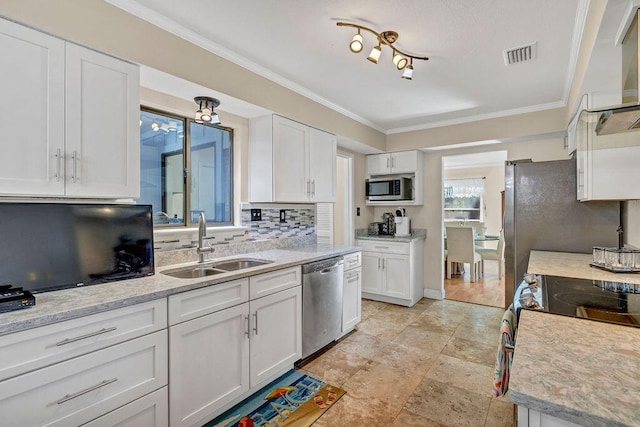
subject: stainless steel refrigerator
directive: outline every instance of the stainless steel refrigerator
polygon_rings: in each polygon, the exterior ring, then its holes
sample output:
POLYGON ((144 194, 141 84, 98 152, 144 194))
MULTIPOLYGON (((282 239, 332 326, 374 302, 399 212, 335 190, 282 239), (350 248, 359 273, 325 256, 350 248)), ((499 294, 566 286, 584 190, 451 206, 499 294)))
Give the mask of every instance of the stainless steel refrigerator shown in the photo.
POLYGON ((576 196, 576 161, 572 160, 537 162, 524 161, 508 162, 505 168, 505 210, 504 219, 506 275, 505 276, 507 307, 513 298, 513 291, 526 272, 530 250, 584 253, 592 253, 592 246, 618 246, 617 230, 620 223, 620 203, 616 201, 606 202, 578 202, 576 196))

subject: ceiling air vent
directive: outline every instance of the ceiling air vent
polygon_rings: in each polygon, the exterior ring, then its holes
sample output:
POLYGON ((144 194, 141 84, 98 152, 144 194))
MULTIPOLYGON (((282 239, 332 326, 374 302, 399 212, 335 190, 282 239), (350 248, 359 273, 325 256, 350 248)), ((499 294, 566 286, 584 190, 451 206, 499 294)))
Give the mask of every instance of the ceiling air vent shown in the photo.
POLYGON ((516 64, 533 60, 537 58, 537 41, 529 44, 525 45, 504 50, 503 54, 505 66, 516 64))

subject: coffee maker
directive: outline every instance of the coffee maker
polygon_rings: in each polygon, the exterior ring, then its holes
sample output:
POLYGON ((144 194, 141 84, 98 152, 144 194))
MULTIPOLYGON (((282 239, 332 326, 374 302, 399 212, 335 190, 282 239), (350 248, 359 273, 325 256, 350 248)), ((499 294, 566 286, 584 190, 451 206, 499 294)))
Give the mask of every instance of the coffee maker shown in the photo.
POLYGON ((400 237, 407 237, 411 235, 411 218, 406 216, 406 212, 404 208, 399 207, 396 211, 396 215, 394 220, 395 224, 395 236, 400 237))

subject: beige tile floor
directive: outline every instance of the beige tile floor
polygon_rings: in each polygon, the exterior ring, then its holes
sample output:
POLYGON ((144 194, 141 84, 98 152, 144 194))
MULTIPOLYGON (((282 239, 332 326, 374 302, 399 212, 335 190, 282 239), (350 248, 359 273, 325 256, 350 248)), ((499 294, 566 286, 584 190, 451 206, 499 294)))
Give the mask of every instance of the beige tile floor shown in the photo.
POLYGON ((494 427, 511 426, 513 422, 513 405, 505 398, 493 398, 491 391, 499 327, 502 314, 501 309, 448 300, 439 301, 424 299, 411 308, 403 307, 363 299, 362 320, 355 332, 345 337, 326 352, 299 368, 345 390, 347 394, 341 399, 315 423, 313 427, 344 426, 479 426, 494 427))

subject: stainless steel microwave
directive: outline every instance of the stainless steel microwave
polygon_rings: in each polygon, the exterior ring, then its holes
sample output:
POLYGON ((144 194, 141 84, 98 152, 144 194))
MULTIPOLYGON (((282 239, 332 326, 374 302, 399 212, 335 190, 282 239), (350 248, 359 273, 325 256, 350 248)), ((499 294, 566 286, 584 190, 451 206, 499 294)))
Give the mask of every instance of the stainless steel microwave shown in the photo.
POLYGON ((368 201, 384 201, 407 200, 412 200, 412 181, 410 178, 394 176, 389 176, 387 177, 383 177, 373 178, 366 181, 366 196, 368 201))

